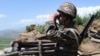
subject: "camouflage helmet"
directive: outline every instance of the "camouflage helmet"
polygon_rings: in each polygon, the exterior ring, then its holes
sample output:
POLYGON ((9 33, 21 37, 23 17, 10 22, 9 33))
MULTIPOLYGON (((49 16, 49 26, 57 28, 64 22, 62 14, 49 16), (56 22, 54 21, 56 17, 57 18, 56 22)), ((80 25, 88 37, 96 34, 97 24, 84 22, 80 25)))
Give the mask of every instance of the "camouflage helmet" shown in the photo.
POLYGON ((67 2, 63 3, 57 10, 58 12, 62 12, 66 14, 67 15, 69 15, 73 17, 74 18, 75 18, 77 11, 76 7, 71 3, 67 2))

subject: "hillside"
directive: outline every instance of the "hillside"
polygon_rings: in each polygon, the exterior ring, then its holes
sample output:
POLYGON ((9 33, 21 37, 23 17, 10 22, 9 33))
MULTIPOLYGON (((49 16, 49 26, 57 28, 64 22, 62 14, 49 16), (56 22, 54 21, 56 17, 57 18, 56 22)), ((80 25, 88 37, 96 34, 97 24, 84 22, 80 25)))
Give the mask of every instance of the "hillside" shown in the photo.
POLYGON ((14 38, 18 36, 20 33, 24 31, 25 30, 3 30, 1 31, 0 32, 0 37, 10 38, 14 38))

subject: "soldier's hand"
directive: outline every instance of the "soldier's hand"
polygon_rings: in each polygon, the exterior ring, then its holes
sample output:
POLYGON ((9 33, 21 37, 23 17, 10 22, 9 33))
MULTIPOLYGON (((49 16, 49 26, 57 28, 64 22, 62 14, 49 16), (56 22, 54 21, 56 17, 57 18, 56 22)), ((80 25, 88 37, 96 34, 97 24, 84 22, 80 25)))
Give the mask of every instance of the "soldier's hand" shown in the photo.
POLYGON ((55 18, 59 15, 56 13, 52 13, 50 16, 50 21, 53 21, 57 19, 55 18))

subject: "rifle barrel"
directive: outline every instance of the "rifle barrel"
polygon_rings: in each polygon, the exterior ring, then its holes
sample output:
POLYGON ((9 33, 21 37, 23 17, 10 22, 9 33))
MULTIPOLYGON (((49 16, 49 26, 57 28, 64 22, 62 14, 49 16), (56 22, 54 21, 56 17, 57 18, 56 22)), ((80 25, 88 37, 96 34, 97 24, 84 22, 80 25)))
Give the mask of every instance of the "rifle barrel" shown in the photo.
POLYGON ((81 39, 80 38, 80 43, 83 41, 84 37, 85 36, 86 36, 88 29, 89 28, 96 17, 98 13, 97 11, 97 13, 92 15, 90 19, 83 30, 80 35, 81 39))

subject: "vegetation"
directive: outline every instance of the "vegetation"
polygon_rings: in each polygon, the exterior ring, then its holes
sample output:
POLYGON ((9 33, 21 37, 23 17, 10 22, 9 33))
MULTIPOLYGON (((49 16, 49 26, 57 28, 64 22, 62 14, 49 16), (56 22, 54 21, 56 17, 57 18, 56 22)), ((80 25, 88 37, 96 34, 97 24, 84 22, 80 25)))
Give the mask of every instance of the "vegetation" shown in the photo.
POLYGON ((98 14, 96 18, 96 19, 100 19, 100 10, 96 11, 98 12, 98 14))
POLYGON ((76 26, 77 25, 82 25, 86 24, 89 20, 91 16, 92 15, 82 17, 81 18, 78 14, 74 20, 76 26))
POLYGON ((10 47, 10 44, 13 40, 13 38, 4 38, 0 37, 0 50, 6 48, 6 47, 10 47))
POLYGON ((35 25, 34 24, 30 24, 32 25, 26 26, 26 31, 29 32, 35 29, 35 25))
POLYGON ((39 31, 42 35, 44 33, 45 29, 44 30, 44 25, 38 25, 37 27, 38 33, 39 31))

